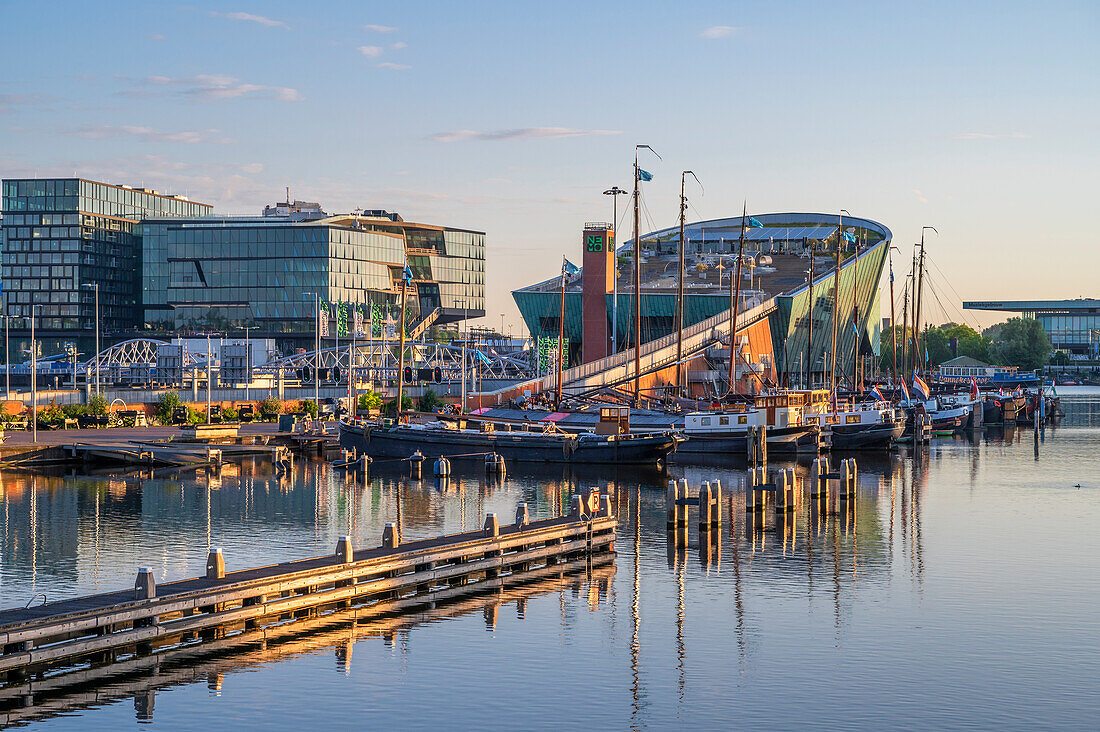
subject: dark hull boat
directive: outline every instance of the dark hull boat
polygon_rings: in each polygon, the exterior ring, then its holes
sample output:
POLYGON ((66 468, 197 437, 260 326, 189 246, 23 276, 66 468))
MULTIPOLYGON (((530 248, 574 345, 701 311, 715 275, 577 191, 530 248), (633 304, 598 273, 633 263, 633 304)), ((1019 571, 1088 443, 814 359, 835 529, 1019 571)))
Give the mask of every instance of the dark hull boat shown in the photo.
POLYGON ((901 438, 906 428, 906 422, 901 420, 889 423, 882 422, 878 423, 854 425, 832 425, 832 449, 840 451, 858 449, 882 449, 887 448, 901 438))
MULTIPOLYGON (((682 462, 688 457, 733 455, 742 456, 747 455, 748 443, 747 431, 709 432, 705 434, 688 434, 686 441, 677 448, 677 461, 682 462)), ((819 428, 812 426, 794 426, 779 428, 767 427, 767 448, 770 453, 785 454, 811 453, 816 455, 819 450, 819 428)))
POLYGON ((340 444, 343 449, 354 449, 375 458, 408 458, 418 451, 426 458, 432 459, 437 457, 478 459, 489 453, 498 453, 508 462, 655 465, 675 450, 681 439, 672 433, 637 435, 612 435, 544 433, 512 431, 508 432, 461 430, 432 425, 401 425, 384 427, 372 423, 354 424, 342 420, 340 424, 340 444))

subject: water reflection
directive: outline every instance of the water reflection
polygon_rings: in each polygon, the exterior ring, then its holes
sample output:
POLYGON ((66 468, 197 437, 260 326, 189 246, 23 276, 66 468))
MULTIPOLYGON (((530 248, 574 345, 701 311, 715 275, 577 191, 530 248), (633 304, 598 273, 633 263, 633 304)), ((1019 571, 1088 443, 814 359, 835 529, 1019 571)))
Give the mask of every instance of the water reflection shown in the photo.
MULTIPOLYGON (((535 592, 478 598, 460 611, 384 620, 370 626, 328 625, 319 617, 243 648, 215 645, 163 663, 157 675, 141 666, 87 681, 97 699, 53 698, 82 722, 113 729, 121 717, 192 727, 196 714, 223 724, 343 726, 350 720, 403 726, 618 727, 724 726, 734 699, 740 722, 790 727, 811 718, 824 726, 870 727, 901 712, 913 727, 943 728, 965 718, 983 727, 1014 719, 1021 727, 1058 717, 1083 728, 1100 713, 1090 686, 1100 672, 1100 641, 1092 629, 1100 542, 1095 536, 1100 399, 1063 399, 1066 418, 1042 431, 1037 465, 1031 427, 1015 426, 935 440, 926 449, 858 456, 857 496, 849 511, 828 514, 804 498, 789 516, 745 512, 743 468, 735 465, 673 465, 669 471, 534 469, 512 466, 504 479, 472 471, 442 481, 374 467, 368 477, 335 471, 322 462, 299 460, 289 476, 276 476, 263 461, 247 461, 234 471, 125 476, 0 474, 3 508, 0 589, 3 607, 21 606, 43 591, 52 599, 128 585, 139 565, 154 565, 160 581, 201 574, 209 546, 222 546, 232 568, 331 553, 339 535, 351 534, 357 546, 377 544, 385 523, 395 522, 405 540, 476 528, 489 510, 508 517, 524 501, 535 519, 563 514, 571 493, 597 486, 608 492, 619 517, 617 573, 548 585, 535 592), (694 491, 704 479, 722 481, 722 527, 700 532, 693 509, 686 530, 666 531, 665 482, 685 478, 694 491), (570 679, 596 680, 533 696, 559 668, 570 679), (1042 653, 1044 673, 1020 679, 1019 660, 1042 653), (811 692, 840 668, 846 681, 826 694, 811 692), (524 698, 524 705, 479 707, 490 699, 524 698), (209 701, 186 691, 206 685, 221 698, 209 701)), ((809 478, 808 462, 773 462, 769 470, 792 467, 801 481, 809 478)))

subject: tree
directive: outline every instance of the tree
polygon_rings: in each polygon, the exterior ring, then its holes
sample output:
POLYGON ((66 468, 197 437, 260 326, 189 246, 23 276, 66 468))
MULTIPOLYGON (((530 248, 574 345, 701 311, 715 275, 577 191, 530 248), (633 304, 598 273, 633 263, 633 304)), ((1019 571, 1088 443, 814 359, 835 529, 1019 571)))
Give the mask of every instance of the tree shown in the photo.
POLYGON ((443 405, 443 401, 438 396, 431 388, 428 388, 418 400, 418 410, 422 412, 434 412, 439 407, 443 405))
POLYGON ((373 391, 368 391, 359 395, 358 402, 358 409, 364 411, 380 410, 382 404, 382 399, 381 395, 373 391))
POLYGON ((184 406, 178 393, 173 391, 163 393, 157 403, 155 410, 156 416, 161 425, 171 425, 174 411, 177 407, 184 406))
MULTIPOLYGON (((386 416, 391 417, 396 416, 396 396, 395 398, 387 401, 384 406, 383 411, 386 416)), ((407 395, 402 395, 402 411, 411 411, 414 404, 412 398, 407 395)))
POLYGON ((1007 366, 1015 366, 1022 370, 1032 371, 1040 368, 1046 364, 1052 348, 1049 338, 1039 321, 1032 318, 1022 318, 1018 317, 1009 319, 1004 323, 992 326, 983 333, 990 341, 989 354, 994 363, 1007 366))

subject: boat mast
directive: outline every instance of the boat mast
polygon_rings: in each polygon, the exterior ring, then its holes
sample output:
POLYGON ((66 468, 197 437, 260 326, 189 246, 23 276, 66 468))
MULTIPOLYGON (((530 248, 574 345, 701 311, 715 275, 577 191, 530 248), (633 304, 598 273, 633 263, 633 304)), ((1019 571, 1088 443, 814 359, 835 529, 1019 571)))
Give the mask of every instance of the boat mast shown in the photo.
POLYGON ((638 161, 638 145, 635 149, 634 172, 633 213, 634 273, 634 379, 634 403, 636 407, 640 399, 640 344, 641 318, 640 285, 641 281, 640 270, 641 263, 640 258, 641 252, 639 231, 640 183, 640 177, 638 161))
MULTIPOLYGON (((837 348, 838 328, 841 251, 843 239, 843 217, 844 209, 839 215, 839 221, 835 254, 835 266, 833 292, 832 333, 831 345, 830 394, 833 396, 837 386, 837 348)), ((835 395, 833 400, 834 412, 836 408, 835 395)))
POLYGON ((915 347, 915 355, 914 366, 916 370, 922 374, 924 373, 924 361, 921 355, 920 346, 921 308, 923 296, 924 245, 924 232, 922 228, 919 257, 916 264, 916 276, 915 315, 914 331, 915 347))
POLYGON ((684 302, 684 287, 686 252, 685 222, 687 203, 685 192, 685 185, 686 175, 690 174, 698 181, 697 177, 691 170, 682 172, 681 182, 679 232, 679 265, 677 303, 677 355, 676 359, 677 369, 677 389, 680 396, 685 396, 685 370, 682 362, 683 356, 684 302))
POLYGON ((853 309, 852 314, 853 336, 854 340, 853 347, 852 382, 852 387, 853 391, 859 390, 860 381, 858 377, 860 336, 859 327, 858 304, 858 293, 859 281, 858 277, 859 257, 860 252, 859 239, 855 245, 856 250, 853 265, 853 309))
POLYGON ((400 424, 402 413, 404 378, 403 374, 405 351, 405 315, 407 299, 407 293, 411 279, 407 261, 402 276, 402 290, 401 307, 398 322, 400 330, 398 368, 398 385, 395 408, 397 423, 400 424))
POLYGON ((902 345, 902 363, 901 380, 905 380, 908 367, 908 359, 910 350, 909 335, 909 325, 908 316, 910 285, 911 275, 907 275, 903 289, 902 345))
POLYGON ((895 312, 894 289, 894 274, 892 268, 892 252, 893 246, 888 250, 890 295, 891 317, 890 321, 892 330, 891 336, 892 350, 892 360, 891 383, 896 389, 897 375, 897 328, 895 312))
POLYGON ((809 376, 809 387, 804 383, 803 388, 812 388, 812 375, 814 363, 811 360, 813 345, 813 330, 814 318, 816 307, 814 296, 815 255, 816 247, 810 243, 808 306, 808 337, 804 367, 806 372, 809 376))
POLYGON ((735 274, 730 283, 730 352, 729 357, 730 361, 728 378, 729 386, 728 393, 732 394, 734 389, 737 346, 736 342, 737 320, 740 292, 744 240, 747 223, 747 201, 743 201, 743 212, 736 265, 735 274))
POLYGON ((556 404, 559 408, 562 400, 563 349, 564 341, 565 290, 566 278, 566 261, 563 255, 563 260, 561 273, 559 331, 556 385, 556 404))

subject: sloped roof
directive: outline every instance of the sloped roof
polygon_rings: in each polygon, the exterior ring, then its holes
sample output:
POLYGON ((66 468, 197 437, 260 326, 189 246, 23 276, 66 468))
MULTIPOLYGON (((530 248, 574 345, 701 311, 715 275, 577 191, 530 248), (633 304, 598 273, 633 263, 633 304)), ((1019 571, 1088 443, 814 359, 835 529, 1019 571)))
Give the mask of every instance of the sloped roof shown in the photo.
POLYGON ((966 355, 951 359, 940 364, 941 366, 956 367, 967 367, 986 368, 991 367, 991 364, 985 363, 966 355))

